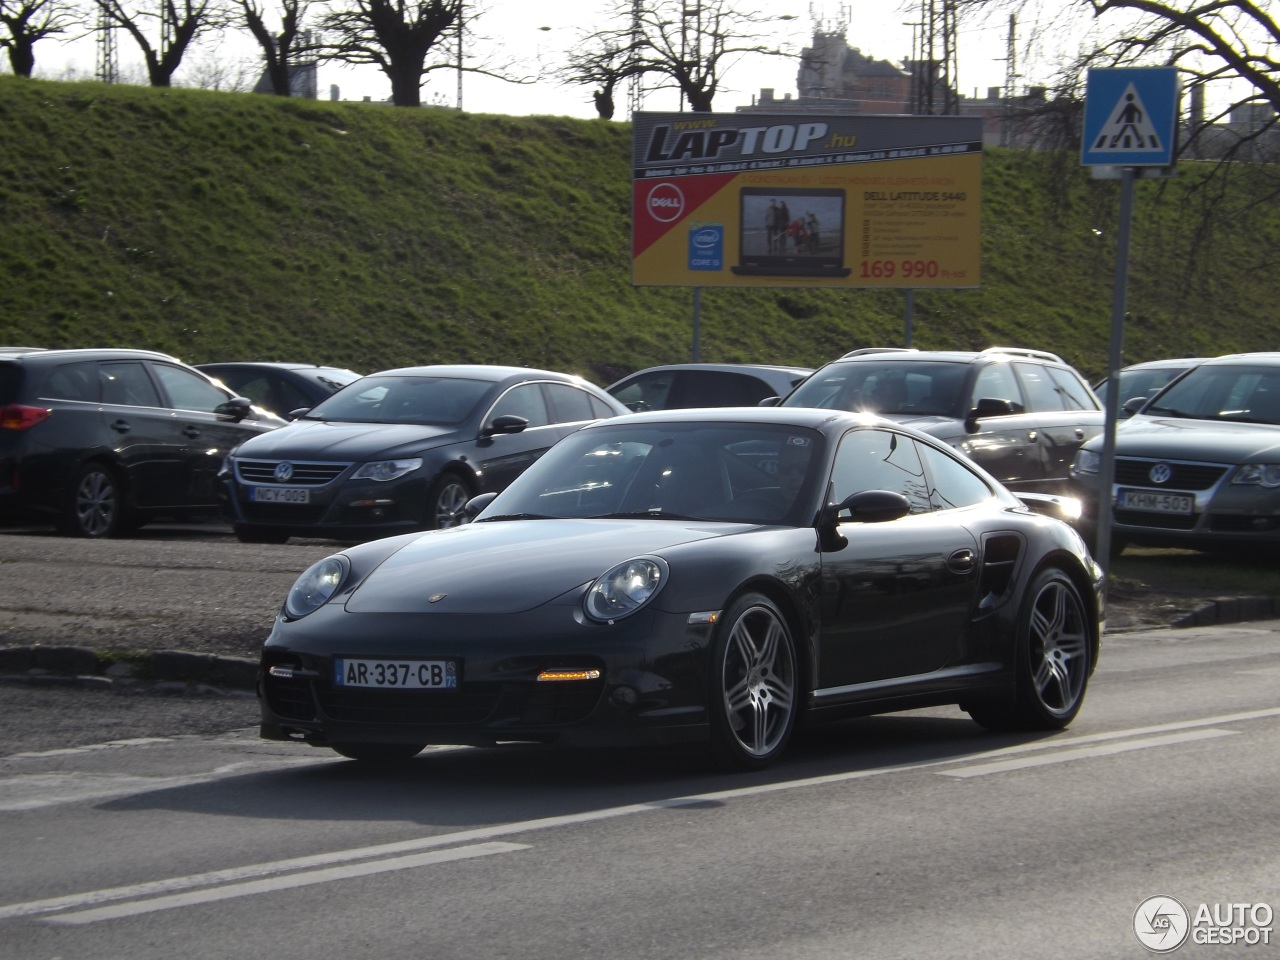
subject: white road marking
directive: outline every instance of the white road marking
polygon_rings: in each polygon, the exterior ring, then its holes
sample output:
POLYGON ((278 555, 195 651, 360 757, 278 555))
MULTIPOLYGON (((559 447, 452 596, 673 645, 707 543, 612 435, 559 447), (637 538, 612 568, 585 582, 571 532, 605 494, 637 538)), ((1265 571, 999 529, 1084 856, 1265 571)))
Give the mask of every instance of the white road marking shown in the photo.
MULTIPOLYGON (((901 764, 658 800, 552 817, 496 825, 390 843, 269 862, 41 900, 0 906, 0 920, 86 908, 115 901, 166 896, 180 891, 304 871, 335 864, 389 857, 407 859, 404 855, 452 845, 480 844, 514 835, 607 820, 625 816, 805 788, 827 786, 896 773, 922 771, 945 773, 940 768, 967 762, 974 768, 987 764, 974 764, 974 756, 901 764)), ((1210 729, 1224 724, 1280 718, 1280 707, 1076 737, 1018 745, 980 754, 985 761, 1047 751, 1072 754, 1071 760, 1101 755, 1080 747, 1137 738, 1138 749, 1181 742, 1185 739, 1173 736, 1166 743, 1155 743, 1165 734, 1204 730, 1206 735, 1219 736, 1228 731, 1210 729)), ((1056 762, 1051 755, 1046 762, 1056 762)))
POLYGON ((1237 731, 1209 729, 1202 729, 1176 734, 1075 749, 1060 750, 1048 755, 1005 760, 937 771, 938 775, 961 778, 967 778, 1073 761, 1080 759, 1114 755, 1132 751, 1220 737, 1236 735, 1237 731))
POLYGON ((48 918, 44 922, 59 925, 82 925, 100 921, 260 894, 369 875, 528 849, 528 844, 492 842, 383 860, 353 864, 190 892, 159 897, 81 911, 48 918))

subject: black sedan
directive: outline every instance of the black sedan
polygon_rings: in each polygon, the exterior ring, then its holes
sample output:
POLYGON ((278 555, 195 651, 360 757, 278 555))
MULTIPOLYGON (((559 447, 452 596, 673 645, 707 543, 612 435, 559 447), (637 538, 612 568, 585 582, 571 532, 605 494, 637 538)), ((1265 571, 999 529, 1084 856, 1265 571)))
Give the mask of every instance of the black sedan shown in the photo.
POLYGON ((291 536, 358 541, 459 523, 463 504, 477 493, 501 490, 556 442, 588 421, 628 412, 601 389, 574 375, 525 368, 482 365, 440 365, 389 370, 356 380, 281 429, 274 443, 245 442, 227 458, 220 473, 224 511, 241 541, 283 543, 291 536))
POLYGON ((293 419, 343 387, 359 379, 361 375, 345 368, 304 363, 263 361, 231 362, 199 363, 196 368, 222 383, 238 395, 248 397, 258 406, 286 419, 293 419))
POLYGON ((1025 503, 950 448, 920 432, 871 415, 798 408, 722 408, 633 414, 592 424, 566 438, 500 494, 480 496, 467 507, 475 522, 435 532, 384 539, 339 552, 305 570, 289 593, 262 652, 263 737, 307 742, 364 761, 408 759, 428 744, 703 742, 731 769, 762 768, 783 753, 796 723, 954 703, 989 728, 1064 728, 1079 711, 1098 655, 1103 606, 1101 572, 1072 526, 1046 513, 1054 498, 1028 495, 1025 503))

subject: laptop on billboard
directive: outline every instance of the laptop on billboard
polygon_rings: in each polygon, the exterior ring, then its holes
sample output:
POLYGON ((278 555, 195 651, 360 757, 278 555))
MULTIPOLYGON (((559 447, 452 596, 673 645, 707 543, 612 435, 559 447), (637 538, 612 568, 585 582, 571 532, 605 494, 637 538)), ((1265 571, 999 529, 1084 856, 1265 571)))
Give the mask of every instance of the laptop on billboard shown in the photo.
POLYGON ((845 191, 841 189, 744 187, 740 190, 739 263, 731 268, 735 274, 750 276, 790 276, 845 277, 852 271, 844 265, 844 221, 845 191))

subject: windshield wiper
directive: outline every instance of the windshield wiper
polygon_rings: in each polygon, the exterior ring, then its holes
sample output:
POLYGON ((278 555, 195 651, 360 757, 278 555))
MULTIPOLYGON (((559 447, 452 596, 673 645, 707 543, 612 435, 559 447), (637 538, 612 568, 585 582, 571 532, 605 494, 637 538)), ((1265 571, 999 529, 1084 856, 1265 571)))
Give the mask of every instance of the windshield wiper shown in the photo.
POLYGON ((1193 415, 1189 413, 1172 408, 1157 406, 1150 406, 1143 411, 1148 415, 1155 414, 1187 419, 1191 418, 1202 419, 1206 418, 1193 415))
POLYGON ((515 513, 517 514, 498 515, 481 518, 473 522, 489 522, 519 520, 558 519, 563 518, 547 515, 528 513, 515 513))
POLYGON ((690 521, 696 521, 702 518, 669 512, 658 509, 635 512, 621 512, 594 516, 590 519, 656 519, 690 521))

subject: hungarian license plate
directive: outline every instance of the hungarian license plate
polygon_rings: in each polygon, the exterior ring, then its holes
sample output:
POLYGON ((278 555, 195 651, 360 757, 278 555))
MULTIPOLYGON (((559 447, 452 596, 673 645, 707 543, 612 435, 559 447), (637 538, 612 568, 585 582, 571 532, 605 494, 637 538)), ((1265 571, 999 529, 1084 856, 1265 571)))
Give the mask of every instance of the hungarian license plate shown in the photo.
POLYGON ((308 504, 310 491, 306 488, 292 487, 249 487, 249 498, 251 502, 270 503, 308 504))
POLYGON ((1146 490, 1121 490, 1118 505, 1120 509, 1161 513, 1190 515, 1194 508, 1194 498, 1189 495, 1146 490))
POLYGON ((455 689, 458 683, 456 662, 449 660, 423 661, 368 660, 339 658, 334 661, 334 680, 336 685, 342 687, 414 689, 455 689))

